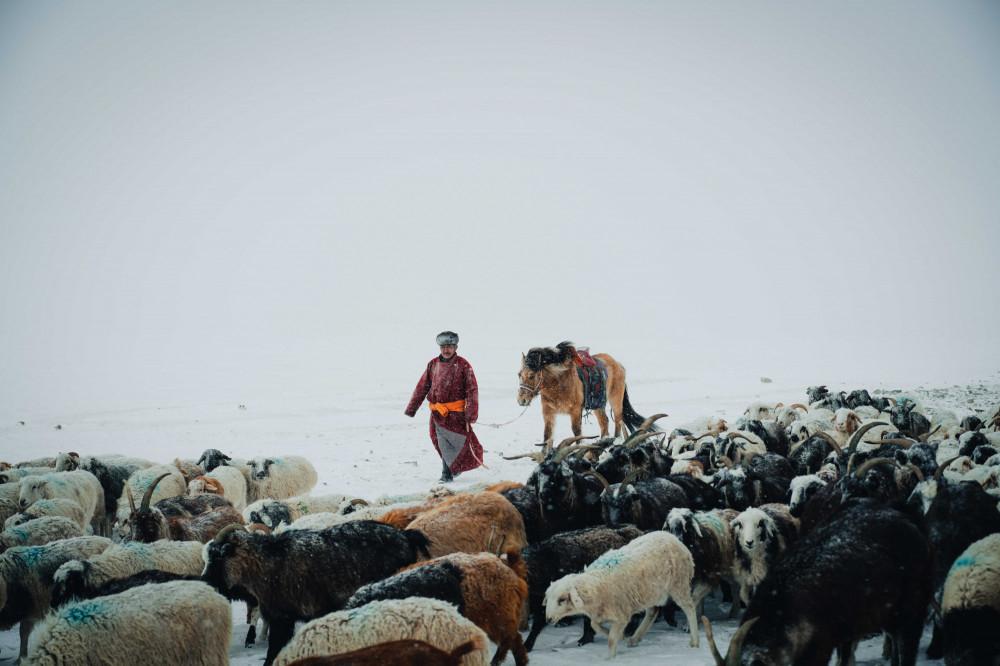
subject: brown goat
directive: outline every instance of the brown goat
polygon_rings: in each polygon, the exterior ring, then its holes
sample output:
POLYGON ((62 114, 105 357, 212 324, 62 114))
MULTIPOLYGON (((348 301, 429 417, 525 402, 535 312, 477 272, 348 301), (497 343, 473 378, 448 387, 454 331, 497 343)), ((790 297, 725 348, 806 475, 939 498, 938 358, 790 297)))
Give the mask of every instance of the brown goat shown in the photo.
MULTIPOLYGON (((432 562, 446 561, 452 563, 462 571, 461 587, 464 604, 463 615, 483 630, 498 647, 491 664, 495 666, 502 663, 509 650, 513 651, 516 666, 524 666, 529 660, 519 629, 523 608, 527 600, 528 587, 523 577, 517 571, 513 562, 508 564, 493 554, 484 552, 475 554, 461 552, 447 555, 411 565, 405 569, 417 568, 432 562)), ((524 569, 519 557, 515 554, 513 558, 524 569)))
POLYGON ((443 500, 455 496, 447 496, 438 498, 432 498, 421 504, 390 510, 376 519, 378 521, 392 526, 402 530, 407 528, 407 526, 421 514, 440 505, 443 500))
POLYGON ((501 493, 507 490, 522 488, 525 487, 523 483, 508 481, 502 481, 497 483, 496 483, 489 486, 484 489, 485 491, 501 493))
POLYGON ((515 507, 501 495, 493 492, 483 492, 474 494, 462 494, 444 499, 441 503, 417 516, 406 528, 424 532, 430 542, 429 550, 432 558, 456 552, 479 553, 484 551, 498 554, 505 553, 516 558, 527 544, 523 519, 515 507))
POLYGON ((309 657, 292 662, 289 666, 384 666, 388 664, 395 666, 460 666, 464 655, 484 648, 480 641, 468 641, 448 653, 428 643, 418 640, 401 640, 384 643, 337 655, 309 657))

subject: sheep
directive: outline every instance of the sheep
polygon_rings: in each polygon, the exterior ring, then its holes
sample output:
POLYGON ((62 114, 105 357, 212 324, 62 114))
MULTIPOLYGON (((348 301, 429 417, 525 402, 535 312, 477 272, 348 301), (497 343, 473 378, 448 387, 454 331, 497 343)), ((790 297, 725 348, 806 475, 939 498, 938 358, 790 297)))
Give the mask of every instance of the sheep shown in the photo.
MULTIPOLYGON (((526 650, 531 651, 538 636, 546 625, 544 600, 546 591, 551 583, 569 573, 578 573, 597 558, 609 550, 619 548, 642 535, 642 531, 632 525, 627 525, 617 528, 595 527, 556 534, 541 542, 530 545, 521 552, 527 571, 527 580, 529 588, 529 613, 532 622, 530 631, 525 643, 526 650)), ((592 642, 594 633, 588 619, 583 636, 577 645, 592 642)))
POLYGON ((4 527, 8 528, 24 524, 32 520, 48 516, 61 516, 70 519, 80 526, 81 531, 85 529, 88 523, 79 504, 71 500, 61 498, 37 500, 21 512, 11 516, 4 521, 4 527))
POLYGON ((294 530, 275 535, 252 534, 237 526, 226 527, 205 547, 203 579, 229 598, 245 598, 250 595, 259 602, 261 614, 271 627, 266 663, 270 664, 292 635, 295 621, 308 620, 339 609, 361 585, 384 578, 404 566, 415 562, 421 554, 429 557, 427 536, 415 530, 401 531, 390 526, 372 521, 355 521, 319 531, 294 530))
POLYGON ((123 492, 118 501, 116 512, 117 535, 121 538, 127 538, 131 530, 129 521, 132 511, 132 503, 128 500, 129 494, 133 497, 144 497, 148 489, 155 485, 155 489, 149 500, 153 505, 163 499, 180 496, 186 493, 186 483, 180 471, 172 465, 157 465, 152 467, 141 469, 132 474, 127 480, 125 486, 127 490, 123 492))
POLYGON ((305 624, 277 657, 274 666, 287 666, 301 659, 320 656, 335 656, 391 641, 413 639, 424 641, 443 651, 450 652, 471 641, 478 648, 464 656, 461 662, 464 666, 486 666, 486 637, 483 631, 458 613, 454 606, 436 599, 410 598, 411 599, 375 601, 362 607, 331 613, 305 624))
POLYGON ((300 456, 285 456, 283 457, 258 457, 245 462, 250 472, 247 496, 247 501, 252 502, 262 499, 283 499, 307 493, 316 485, 318 478, 312 463, 300 456))
POLYGON ((167 498, 151 508, 149 504, 158 482, 168 475, 164 474, 149 487, 143 497, 139 509, 135 507, 131 491, 127 490, 128 498, 132 512, 129 518, 130 540, 150 543, 164 538, 179 541, 196 541, 204 543, 210 540, 222 529, 230 524, 243 524, 243 518, 230 502, 223 497, 212 495, 178 498, 167 498), (176 504, 182 504, 181 511, 173 510, 176 504))
POLYGON ((928 544, 919 527, 903 513, 878 504, 874 499, 853 500, 833 519, 797 541, 764 578, 744 614, 741 625, 731 640, 725 660, 718 652, 708 619, 703 617, 710 650, 717 666, 732 664, 828 664, 834 648, 840 651, 840 664, 853 663, 853 643, 877 631, 887 631, 892 638, 893 664, 914 665, 930 593, 930 554, 928 544))
POLYGON ((86 471, 78 470, 69 472, 57 472, 36 476, 26 477, 20 481, 19 506, 23 510, 38 500, 61 498, 74 501, 83 509, 85 521, 90 522, 96 534, 110 534, 109 525, 105 515, 104 494, 102 486, 94 475, 86 471))
POLYGON ((277 499, 264 499, 258 500, 247 506, 242 511, 244 520, 249 523, 262 523, 273 529, 284 523, 289 525, 305 515, 316 513, 332 513, 337 511, 353 498, 349 495, 336 494, 316 497, 306 496, 299 496, 281 500, 277 499))
POLYGON ((110 531, 126 483, 130 476, 140 470, 156 465, 148 460, 112 455, 80 458, 78 454, 69 454, 60 454, 57 460, 56 469, 69 471, 79 469, 92 473, 100 483, 104 491, 104 505, 103 509, 108 521, 108 527, 110 531))
POLYGON ((246 479, 240 471, 234 468, 226 466, 220 466, 205 475, 197 477, 188 483, 187 491, 189 495, 208 493, 221 495, 230 501, 235 509, 242 512, 247 505, 247 486, 246 479))
POLYGON ((79 469, 92 472, 93 461, 98 460, 118 466, 130 468, 130 474, 140 469, 156 466, 154 462, 141 458, 116 454, 104 454, 97 456, 82 456, 75 452, 68 453, 59 453, 55 459, 53 465, 56 471, 73 471, 79 469))
MULTIPOLYGON (((339 514, 328 512, 320 512, 303 516, 290 524, 282 523, 272 531, 275 534, 280 534, 286 531, 293 530, 320 530, 325 529, 341 523, 339 514)), ((266 530, 270 531, 270 528, 262 523, 254 523, 253 526, 260 531, 266 530)), ((249 525, 247 529, 252 529, 249 525)))
POLYGON ((733 539, 735 544, 734 576, 740 587, 739 592, 741 601, 745 604, 749 602, 751 590, 759 585, 790 544, 795 540, 798 530, 798 519, 792 516, 785 505, 776 503, 748 509, 740 513, 731 523, 733 539))
POLYGON ((1000 534, 993 534, 971 544, 951 565, 944 585, 941 607, 943 618, 944 642, 944 659, 948 666, 972 666, 979 664, 999 663, 1000 641, 996 629, 1000 624, 1000 534))
POLYGON ((56 463, 56 458, 51 456, 44 456, 38 458, 19 462, 14 465, 13 468, 30 467, 45 467, 54 468, 56 463))
POLYGON ((12 516, 16 514, 20 511, 19 499, 20 487, 20 482, 10 483, 0 484, 0 518, 5 522, 12 516))
MULTIPOLYGON (((616 527, 625 524, 633 524, 642 530, 657 529, 662 526, 670 510, 677 507, 686 507, 689 503, 686 493, 679 485, 666 479, 658 478, 633 483, 634 476, 631 472, 622 483, 606 486, 601 498, 604 523, 610 527, 616 527)), ((593 473, 600 480, 607 484, 599 475, 593 473)))
POLYGON ((83 530, 79 525, 70 519, 58 516, 40 518, 32 521, 25 525, 11 527, 0 533, 0 552, 16 546, 42 545, 57 540, 83 536, 83 530))
POLYGON ((694 512, 686 508, 677 508, 671 510, 663 527, 680 540, 691 553, 695 566, 692 595, 698 613, 702 612, 705 596, 723 582, 736 582, 733 573, 735 548, 730 524, 737 512, 730 510, 720 510, 701 512, 694 512))
POLYGON ((36 476, 44 474, 48 474, 54 472, 53 468, 49 467, 25 467, 21 468, 13 468, 0 473, 0 483, 11 483, 18 482, 22 479, 29 476, 36 476))
POLYGON ((408 525, 407 530, 420 530, 430 541, 429 550, 431 558, 455 552, 466 552, 477 553, 482 551, 495 552, 502 543, 502 552, 518 556, 527 543, 523 520, 520 513, 502 496, 493 492, 484 492, 472 495, 458 495, 443 500, 439 505, 420 514, 408 525))
POLYGON ((456 604, 460 613, 486 632, 487 636, 498 646, 491 663, 495 666, 503 662, 508 651, 512 651, 517 666, 524 666, 529 659, 518 630, 522 608, 528 596, 528 587, 525 581, 498 557, 490 553, 453 553, 427 562, 420 562, 392 577, 360 588, 345 605, 345 609, 360 607, 372 601, 417 596, 436 598, 456 604), (436 592, 439 581, 443 583, 442 596, 436 592), (457 583, 458 600, 453 599, 457 583))
MULTIPOLYGON (((3 521, 5 525, 13 517, 18 515, 19 507, 18 503, 16 499, 13 500, 0 497, 0 521, 3 521)), ((10 486, 15 484, 6 484, 10 486)))
POLYGON ((206 470, 202 467, 192 461, 176 458, 171 464, 180 472, 186 485, 196 478, 206 474, 206 470))
POLYGON ((20 657, 25 657, 28 649, 28 637, 35 622, 41 619, 50 608, 54 573, 63 563, 74 559, 90 557, 101 553, 112 544, 108 538, 88 536, 62 540, 39 546, 15 547, 0 555, 0 629, 5 630, 20 622, 20 657))
POLYGON ((27 664, 48 665, 71 663, 148 663, 186 665, 191 664, 224 665, 229 663, 228 651, 232 624, 231 612, 227 600, 203 583, 194 581, 176 581, 160 584, 149 584, 98 599, 81 601, 61 608, 43 621, 31 637, 27 664))
POLYGON ((182 575, 194 575, 200 573, 204 565, 202 557, 202 544, 195 542, 177 542, 164 540, 151 543, 130 542, 116 545, 91 558, 66 562, 54 573, 52 595, 53 605, 60 605, 70 600, 85 597, 92 591, 111 580, 126 578, 139 572, 149 570, 159 570, 182 575))
POLYGON ((471 640, 448 652, 423 641, 409 639, 381 643, 342 654, 302 658, 290 663, 289 666, 382 666, 387 663, 396 666, 460 666, 464 656, 477 650, 483 650, 484 646, 481 641, 471 640))
POLYGON ((655 531, 639 537, 620 548, 606 552, 589 565, 580 573, 567 575, 551 584, 545 595, 546 616, 551 623, 569 615, 584 614, 588 616, 596 632, 608 638, 610 659, 616 655, 618 644, 632 615, 645 608, 645 618, 629 640, 629 646, 637 645, 651 625, 659 608, 672 598, 684 612, 689 625, 690 647, 698 647, 699 643, 691 585, 694 574, 694 562, 688 549, 672 534, 655 531), (610 628, 605 632, 603 622, 610 622, 610 628))
POLYGON ((202 466, 206 473, 210 473, 221 466, 227 466, 233 459, 219 450, 214 448, 209 448, 204 451, 196 462, 196 464, 202 466))

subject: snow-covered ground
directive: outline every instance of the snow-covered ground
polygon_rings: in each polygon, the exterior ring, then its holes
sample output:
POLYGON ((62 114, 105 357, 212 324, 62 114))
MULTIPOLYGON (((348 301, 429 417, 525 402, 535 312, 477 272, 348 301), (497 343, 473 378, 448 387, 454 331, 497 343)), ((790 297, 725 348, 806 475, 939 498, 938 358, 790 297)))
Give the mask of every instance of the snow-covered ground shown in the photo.
MULTIPOLYGON (((293 453, 307 456, 316 467, 320 478, 314 494, 341 492, 367 497, 424 490, 435 485, 440 472, 439 461, 427 439, 427 410, 411 420, 401 413, 422 366, 417 358, 410 373, 391 373, 380 386, 273 397, 254 402, 235 395, 231 401, 197 401, 83 412, 47 411, 12 413, 8 407, 0 416, 0 460, 16 461, 73 449, 82 453, 122 452, 165 461, 178 457, 196 457, 207 447, 216 447, 232 455, 247 456, 270 453, 293 453)), ((833 389, 907 390, 932 407, 948 407, 962 415, 999 401, 1000 373, 986 373, 972 381, 949 384, 926 384, 917 375, 904 384, 883 384, 874 370, 868 378, 778 377, 766 384, 757 376, 677 377, 644 375, 637 370, 630 375, 629 392, 635 408, 644 415, 663 410, 671 415, 662 422, 668 428, 700 415, 713 414, 734 418, 753 400, 802 401, 806 385, 825 382, 833 389)), ((537 402, 514 422, 497 429, 486 425, 513 420, 521 411, 514 401, 514 369, 504 372, 485 371, 480 375, 481 415, 477 431, 485 447, 487 468, 463 474, 452 486, 459 488, 483 481, 525 480, 534 465, 528 460, 506 461, 499 456, 529 451, 540 438, 542 426, 537 402)), ((712 663, 704 637, 698 650, 687 647, 687 633, 659 621, 638 647, 620 649, 618 663, 649 663, 667 661, 678 665, 712 663)), ((608 647, 602 640, 581 648, 576 646, 580 626, 546 628, 530 656, 534 664, 564 664, 602 660, 608 647)), ((265 646, 245 650, 241 643, 246 631, 243 604, 235 604, 231 656, 234 664, 256 664, 263 660, 265 646)), ((737 622, 724 619, 727 610, 708 604, 721 646, 726 644, 737 622)), ((10 661, 18 648, 17 630, 0 632, 0 663, 10 661)), ((882 643, 872 638, 859 649, 859 663, 878 660, 882 643)), ((556 438, 570 435, 567 418, 558 420, 556 438)), ((585 431, 596 433, 596 419, 585 421, 585 431)))

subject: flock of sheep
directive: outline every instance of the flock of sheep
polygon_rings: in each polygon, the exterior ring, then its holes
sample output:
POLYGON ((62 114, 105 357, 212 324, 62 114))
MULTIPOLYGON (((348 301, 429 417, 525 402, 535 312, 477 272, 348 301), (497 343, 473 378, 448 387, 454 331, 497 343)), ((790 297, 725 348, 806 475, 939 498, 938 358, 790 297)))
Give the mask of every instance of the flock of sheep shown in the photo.
POLYGON ((20 661, 33 664, 102 663, 226 664, 232 627, 231 600, 247 602, 249 645, 267 638, 266 664, 484 664, 494 643, 493 665, 510 655, 522 666, 546 624, 583 615, 582 644, 602 636, 613 658, 622 639, 635 646, 661 613, 670 621, 679 607, 695 648, 703 630, 717 664, 828 664, 835 651, 841 664, 851 664, 858 640, 882 632, 885 656, 895 666, 914 664, 925 623, 935 627, 928 655, 952 664, 1000 664, 1000 405, 963 420, 944 410, 926 411, 914 399, 873 397, 865 390, 837 394, 812 386, 807 404, 752 404, 734 424, 711 417, 664 432, 652 417, 623 441, 576 437, 529 455, 537 464, 524 483, 504 482, 456 493, 440 486, 425 494, 367 499, 344 495, 310 496, 318 475, 308 460, 294 455, 239 460, 209 448, 197 459, 160 464, 134 457, 67 454, 0 466, 0 628, 20 623, 20 661), (723 657, 702 605, 718 591, 742 620, 723 657))

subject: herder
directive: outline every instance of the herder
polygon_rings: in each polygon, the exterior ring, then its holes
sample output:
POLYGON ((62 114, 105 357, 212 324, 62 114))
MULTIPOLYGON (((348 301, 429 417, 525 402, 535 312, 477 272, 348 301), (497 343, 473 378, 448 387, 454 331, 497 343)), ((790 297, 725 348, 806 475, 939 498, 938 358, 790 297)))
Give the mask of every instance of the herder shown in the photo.
POLYGON ((442 482, 451 481, 462 472, 476 468, 482 464, 483 450, 472 428, 478 417, 478 385, 473 369, 466 359, 457 355, 458 335, 451 331, 443 331, 436 339, 441 354, 429 362, 416 387, 404 413, 412 418, 425 398, 430 401, 430 436, 433 444, 442 459, 442 482))

